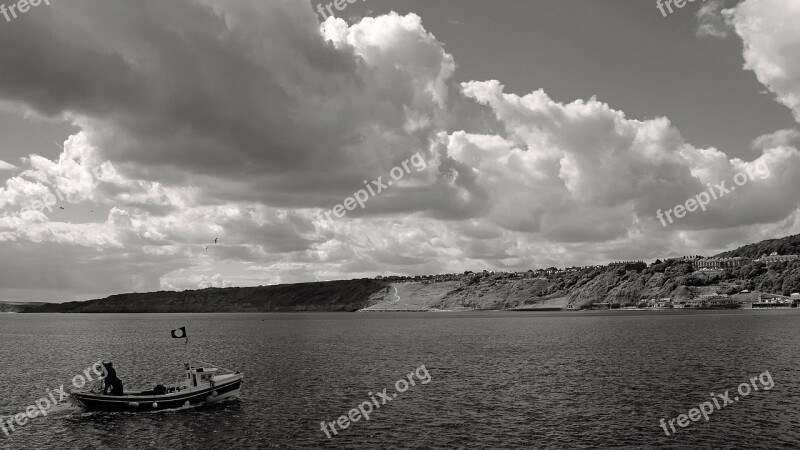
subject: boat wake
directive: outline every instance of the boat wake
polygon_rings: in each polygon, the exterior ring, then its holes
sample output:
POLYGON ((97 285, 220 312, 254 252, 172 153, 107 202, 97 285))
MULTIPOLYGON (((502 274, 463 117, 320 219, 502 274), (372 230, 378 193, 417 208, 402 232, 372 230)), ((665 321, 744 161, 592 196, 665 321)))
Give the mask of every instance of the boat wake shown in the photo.
POLYGON ((47 412, 47 416, 67 416, 72 414, 78 411, 81 411, 79 407, 66 400, 62 402, 51 407, 47 412))
MULTIPOLYGON (((78 407, 65 400, 45 410, 45 415, 42 414, 40 410, 36 409, 36 413, 33 417, 27 416, 25 418, 28 423, 29 422, 42 419, 43 418, 52 418, 67 417, 82 410, 78 407)), ((14 423, 15 421, 16 414, 14 415, 0 415, 0 422, 7 423, 14 423)))

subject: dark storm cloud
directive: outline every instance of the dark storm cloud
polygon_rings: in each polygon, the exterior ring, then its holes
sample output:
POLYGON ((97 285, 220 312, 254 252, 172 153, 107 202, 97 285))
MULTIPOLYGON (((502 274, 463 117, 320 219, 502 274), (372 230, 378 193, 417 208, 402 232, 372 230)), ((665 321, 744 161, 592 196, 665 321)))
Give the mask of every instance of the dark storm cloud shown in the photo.
POLYGON ((319 38, 316 19, 300 2, 222 2, 225 8, 209 3, 180 0, 167 2, 150 0, 135 2, 82 0, 55 5, 45 14, 31 16, 0 29, 0 40, 18 43, 0 56, 0 96, 24 103, 44 115, 68 114, 93 131, 93 141, 103 155, 137 177, 165 182, 215 183, 208 178, 236 179, 242 185, 219 195, 223 198, 249 199, 278 204, 323 204, 317 193, 346 188, 346 180, 359 180, 390 167, 392 157, 364 157, 377 149, 382 155, 407 153, 427 146, 426 132, 411 132, 400 138, 409 110, 430 113, 432 107, 418 97, 412 74, 399 67, 375 69, 354 53, 319 38), (375 139, 384 146, 396 148, 369 148, 375 139))

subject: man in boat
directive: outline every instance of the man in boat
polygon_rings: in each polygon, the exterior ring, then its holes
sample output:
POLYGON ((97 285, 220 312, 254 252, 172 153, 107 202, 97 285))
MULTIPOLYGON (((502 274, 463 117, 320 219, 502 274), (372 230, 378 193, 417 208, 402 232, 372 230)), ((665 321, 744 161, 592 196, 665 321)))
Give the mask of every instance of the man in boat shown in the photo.
POLYGON ((106 395, 107 390, 110 388, 111 390, 110 395, 115 396, 119 396, 123 395, 123 386, 122 381, 118 378, 112 362, 108 362, 103 364, 107 374, 104 380, 104 384, 103 395, 106 395))

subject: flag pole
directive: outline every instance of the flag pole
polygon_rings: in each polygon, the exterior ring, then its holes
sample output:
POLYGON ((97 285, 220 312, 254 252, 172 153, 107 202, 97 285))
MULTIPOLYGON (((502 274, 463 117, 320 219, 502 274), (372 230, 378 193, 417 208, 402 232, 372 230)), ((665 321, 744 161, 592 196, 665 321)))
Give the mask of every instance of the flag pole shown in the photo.
POLYGON ((191 368, 191 356, 189 344, 188 334, 185 326, 172 330, 171 335, 174 338, 181 338, 185 339, 185 354, 186 360, 185 363, 187 371, 191 368))
POLYGON ((188 333, 187 333, 185 337, 185 341, 186 345, 185 350, 186 348, 186 353, 187 363, 189 364, 189 368, 191 368, 191 357, 189 344, 188 333))

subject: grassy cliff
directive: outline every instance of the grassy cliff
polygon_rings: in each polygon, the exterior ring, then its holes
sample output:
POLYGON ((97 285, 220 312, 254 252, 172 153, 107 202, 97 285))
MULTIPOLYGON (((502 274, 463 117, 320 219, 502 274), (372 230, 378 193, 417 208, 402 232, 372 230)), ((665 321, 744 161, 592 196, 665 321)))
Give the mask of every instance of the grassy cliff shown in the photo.
POLYGON ((734 250, 719 254, 717 257, 739 257, 758 258, 765 254, 769 255, 774 252, 783 255, 800 254, 800 235, 794 235, 783 238, 766 240, 758 243, 746 245, 734 250))
POLYGON ((209 288, 195 291, 138 293, 114 295, 103 299, 55 304, 48 304, 27 308, 22 312, 33 313, 57 312, 62 313, 126 313, 149 312, 177 313, 208 312, 278 312, 311 311, 355 311, 369 305, 374 294, 387 290, 385 284, 372 280, 346 280, 342 281, 319 282, 255 287, 209 288))

